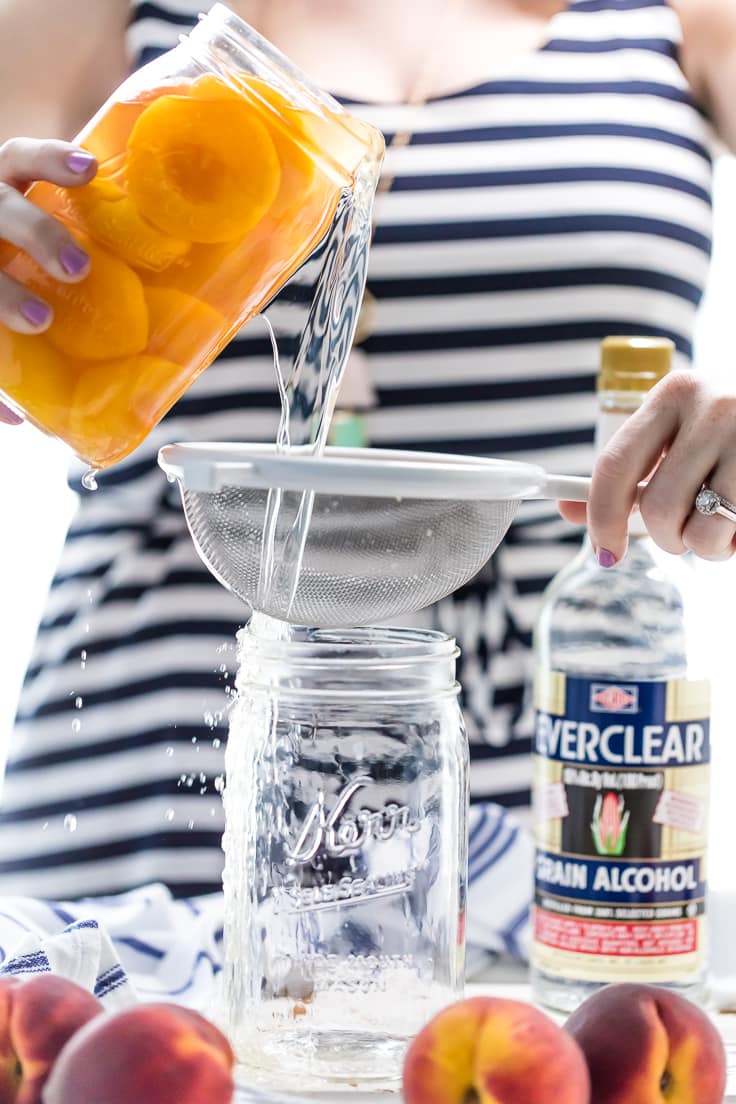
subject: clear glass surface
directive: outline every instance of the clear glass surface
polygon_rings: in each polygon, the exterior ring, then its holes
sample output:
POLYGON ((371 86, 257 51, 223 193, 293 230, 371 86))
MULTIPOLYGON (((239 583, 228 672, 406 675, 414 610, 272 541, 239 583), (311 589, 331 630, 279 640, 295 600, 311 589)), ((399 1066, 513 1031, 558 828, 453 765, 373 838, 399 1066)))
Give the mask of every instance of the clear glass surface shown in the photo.
POLYGON ((312 630, 283 625, 260 616, 241 633, 238 699, 231 717, 225 796, 225 1018, 240 1061, 262 1070, 269 1085, 299 1088, 333 1082, 368 1083, 398 1078, 407 1043, 434 1012, 460 995, 463 971, 466 882, 467 747, 454 678, 455 644, 440 634, 394 629, 312 630))
MULTIPOLYGON (((636 536, 636 518, 626 557, 613 570, 599 567, 587 536, 578 555, 550 584, 536 629, 535 642, 538 672, 559 671, 571 676, 638 682, 682 678, 699 679, 708 677, 705 645, 708 635, 705 612, 698 604, 696 578, 691 557, 676 557, 661 550, 647 535, 636 536)), ((535 998, 546 1006, 571 1012, 602 983, 549 974, 535 966, 532 959, 531 979, 535 998)), ((702 993, 703 977, 701 973, 687 978, 672 978, 671 986, 695 999, 702 993)))
POLYGON ((0 259, 1 270, 53 307, 53 321, 43 334, 19 335, 0 324, 0 397, 29 421, 65 442, 94 469, 102 469, 128 456, 250 318, 272 306, 275 326, 300 367, 325 343, 329 351, 350 343, 366 264, 372 199, 383 149, 382 136, 311 85, 286 59, 224 5, 218 3, 177 46, 129 76, 74 139, 98 160, 95 179, 74 189, 36 181, 26 192, 28 200, 61 221, 90 257, 89 273, 72 286, 52 280, 23 249, 8 246, 0 259))

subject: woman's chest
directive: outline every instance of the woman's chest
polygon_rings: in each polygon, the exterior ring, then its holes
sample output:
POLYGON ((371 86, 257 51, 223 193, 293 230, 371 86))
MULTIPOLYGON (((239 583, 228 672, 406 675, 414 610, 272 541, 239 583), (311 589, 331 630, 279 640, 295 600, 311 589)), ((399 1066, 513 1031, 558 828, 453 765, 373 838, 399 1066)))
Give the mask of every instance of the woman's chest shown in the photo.
MULTIPOLYGON (((558 18, 569 9, 568 0, 539 0, 535 3, 517 3, 513 0, 406 0, 399 4, 386 0, 369 3, 347 2, 337 12, 335 3, 313 3, 306 18, 301 0, 286 0, 262 7, 261 30, 320 86, 351 98, 379 102, 405 102, 451 94, 479 83, 507 64, 509 58, 522 57, 539 49, 553 34, 558 18)), ((248 3, 240 6, 247 19, 248 3)))
MULTIPOLYGON (((452 93, 482 81, 513 58, 525 56, 543 46, 556 31, 557 22, 565 16, 574 0, 536 0, 522 3, 515 0, 401 0, 378 0, 374 3, 332 0, 315 0, 307 6, 300 0, 279 0, 278 4, 257 0, 228 0, 228 6, 276 45, 319 86, 347 97, 378 102, 399 102, 452 93)), ((136 2, 132 6, 132 52, 151 35, 162 43, 171 37, 171 26, 176 26, 179 33, 197 20, 202 0, 173 0, 165 6, 136 2)))

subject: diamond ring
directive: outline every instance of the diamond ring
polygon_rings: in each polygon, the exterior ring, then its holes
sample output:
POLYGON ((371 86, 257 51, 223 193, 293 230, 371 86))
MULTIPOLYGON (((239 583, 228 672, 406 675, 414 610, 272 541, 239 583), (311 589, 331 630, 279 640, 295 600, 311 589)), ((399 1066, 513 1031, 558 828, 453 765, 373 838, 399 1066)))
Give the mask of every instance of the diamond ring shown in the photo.
POLYGON ((709 515, 719 514, 736 524, 736 505, 718 494, 704 484, 696 497, 695 507, 700 514, 709 515))

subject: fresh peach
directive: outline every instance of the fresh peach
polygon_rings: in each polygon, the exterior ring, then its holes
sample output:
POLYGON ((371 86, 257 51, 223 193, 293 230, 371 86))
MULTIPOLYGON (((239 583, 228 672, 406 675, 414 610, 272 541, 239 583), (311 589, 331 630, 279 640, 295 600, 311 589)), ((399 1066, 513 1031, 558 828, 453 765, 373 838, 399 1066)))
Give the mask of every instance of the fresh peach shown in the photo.
POLYGON ((443 1010, 426 1025, 410 1046, 404 1063, 403 1085, 406 1104, 522 1104, 589 1104, 589 1080, 584 1058, 578 1045, 547 1016, 530 1005, 502 998, 478 997, 459 1002, 443 1010))
POLYGON ((86 990, 65 978, 49 974, 38 974, 24 981, 7 975, 0 979, 0 1104, 40 1104, 43 1088, 51 1068, 65 1044, 80 1028, 104 1011, 102 1003, 86 990))
POLYGON ((229 1104, 233 1094, 233 1055, 227 1040, 207 1019, 197 1013, 172 1004, 145 1004, 107 1016, 79 1032, 61 1054, 51 1074, 44 1093, 44 1104, 177 1104, 229 1104))
POLYGON ((581 1047, 590 1071, 593 1104, 722 1104, 726 1083, 726 1055, 720 1035, 707 1015, 693 1003, 671 990, 642 984, 622 983, 607 986, 594 993, 568 1019, 565 1028, 581 1047))

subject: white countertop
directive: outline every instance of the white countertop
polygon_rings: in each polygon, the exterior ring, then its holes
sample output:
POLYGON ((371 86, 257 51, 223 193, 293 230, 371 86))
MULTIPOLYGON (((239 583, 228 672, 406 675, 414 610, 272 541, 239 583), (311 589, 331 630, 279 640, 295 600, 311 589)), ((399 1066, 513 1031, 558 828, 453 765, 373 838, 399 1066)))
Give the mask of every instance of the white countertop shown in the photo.
MULTIPOLYGON (((380 1101, 393 1101, 397 1104, 403 1099, 397 1091, 384 1089, 381 1091, 366 1092, 329 1090, 314 1094, 303 1095, 298 1099, 307 1099, 325 1104, 376 1104, 380 1101)), ((525 982, 513 979, 513 970, 509 980, 495 980, 478 983, 469 983, 466 987, 466 997, 489 995, 524 1001, 531 1001, 529 986, 525 982)), ((726 1102, 736 1102, 736 1014, 717 1014, 713 1018, 722 1034, 727 1050, 729 1079, 726 1102)))

